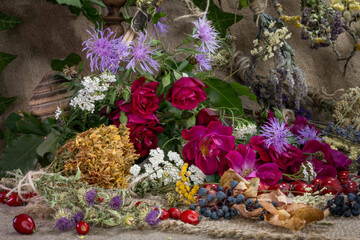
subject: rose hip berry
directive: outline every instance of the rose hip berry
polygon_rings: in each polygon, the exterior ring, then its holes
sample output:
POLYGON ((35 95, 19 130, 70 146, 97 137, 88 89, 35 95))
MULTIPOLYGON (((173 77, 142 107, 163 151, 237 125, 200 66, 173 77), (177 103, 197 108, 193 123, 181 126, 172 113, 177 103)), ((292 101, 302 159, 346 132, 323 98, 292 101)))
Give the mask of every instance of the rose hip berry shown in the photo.
POLYGON ((268 190, 275 190, 279 189, 280 191, 286 195, 288 195, 288 194, 290 190, 290 185, 287 183, 279 183, 274 185, 273 185, 268 188, 268 190))
POLYGON ((358 187, 358 185, 355 181, 351 180, 349 180, 349 181, 344 184, 346 185, 343 185, 344 192, 345 194, 354 193, 358 187))
POLYGON ((297 182, 297 183, 293 185, 293 194, 296 196, 300 195, 301 196, 305 194, 303 193, 310 193, 312 192, 312 188, 311 185, 308 184, 304 182, 297 182))
POLYGON ((90 228, 88 224, 89 223, 87 223, 83 221, 80 222, 76 224, 76 229, 78 233, 82 235, 86 235, 89 232, 90 228))
POLYGON ((29 216, 25 214, 19 214, 21 215, 17 215, 13 220, 13 226, 15 230, 19 233, 24 234, 32 234, 36 229, 35 224, 32 218, 29 216))
POLYGON ((192 210, 187 210, 181 213, 181 221, 187 223, 194 225, 200 224, 199 223, 201 219, 200 216, 196 211, 192 210))
POLYGON ((4 190, 0 192, 0 202, 4 204, 6 204, 7 200, 6 194, 10 191, 4 190))
POLYGON ((349 176, 349 172, 347 171, 341 171, 340 174, 339 172, 337 177, 340 182, 343 182, 348 180, 349 176))
POLYGON ((330 177, 326 177, 328 178, 324 178, 320 186, 321 194, 323 194, 324 195, 329 193, 334 195, 338 193, 339 191, 342 192, 342 190, 341 186, 339 182, 336 178, 330 177), (324 188, 326 188, 325 190, 321 190, 324 188))
POLYGON ((177 208, 172 208, 168 210, 169 213, 171 218, 174 219, 180 219, 181 211, 177 208))
POLYGON ((159 219, 161 220, 165 220, 169 218, 170 216, 169 212, 165 209, 161 209, 161 215, 159 219))
POLYGON ((6 202, 7 205, 10 206, 20 206, 24 203, 23 202, 18 195, 18 193, 12 193, 8 198, 6 202))

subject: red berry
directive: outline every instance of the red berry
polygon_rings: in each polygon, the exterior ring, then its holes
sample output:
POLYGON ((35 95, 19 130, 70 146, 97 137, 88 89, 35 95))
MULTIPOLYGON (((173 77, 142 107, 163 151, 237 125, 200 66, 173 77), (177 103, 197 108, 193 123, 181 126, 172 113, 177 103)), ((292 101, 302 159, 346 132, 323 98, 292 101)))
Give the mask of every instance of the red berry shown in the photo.
POLYGON ((79 222, 76 225, 76 229, 78 233, 82 235, 86 235, 89 232, 90 228, 88 224, 89 223, 87 223, 83 221, 79 222))
POLYGON ((269 186, 265 184, 260 181, 258 187, 258 194, 260 195, 267 191, 269 188, 269 186))
POLYGON ((280 189, 280 191, 286 195, 288 195, 288 194, 290 190, 290 185, 287 183, 278 183, 274 185, 273 185, 268 188, 268 190, 275 190, 280 189))
POLYGON ((321 179, 316 178, 316 180, 315 178, 312 182, 313 185, 320 185, 321 184, 323 180, 321 179))
POLYGON ((8 201, 7 199, 6 203, 9 207, 10 206, 20 206, 24 203, 23 202, 18 195, 18 193, 13 193, 8 197, 8 201))
POLYGON ((344 190, 344 192, 345 194, 354 193, 358 187, 358 185, 355 181, 351 180, 350 180, 346 183, 347 184, 343 186, 344 190))
POLYGON ((296 196, 300 195, 301 196, 305 194, 303 193, 311 193, 312 191, 311 185, 308 184, 304 182, 297 181, 293 186, 293 194, 296 196))
POLYGON ((328 178, 324 178, 320 186, 320 190, 321 190, 325 187, 327 188, 321 192, 322 195, 327 194, 329 193, 334 195, 338 193, 339 191, 342 192, 342 190, 341 186, 339 182, 336 178, 330 177, 326 177, 328 178))
POLYGON ((37 194, 33 192, 29 193, 27 193, 23 195, 24 200, 25 199, 29 199, 35 196, 37 196, 37 194))
POLYGON ((195 225, 199 224, 200 220, 200 216, 199 215, 196 211, 192 210, 187 210, 181 213, 181 221, 187 223, 194 225, 195 225))
POLYGON ((172 208, 168 210, 169 214, 172 219, 180 219, 181 211, 177 208, 172 208))
POLYGON ((161 209, 161 215, 159 219, 161 220, 165 220, 169 218, 170 216, 169 212, 165 209, 161 209))
POLYGON ((0 202, 4 204, 6 204, 7 200, 6 194, 10 191, 5 190, 3 191, 1 191, 0 194, 0 202))
POLYGON ((19 214, 21 215, 17 215, 13 220, 13 226, 15 230, 19 233, 24 234, 32 234, 36 229, 35 224, 32 218, 29 216, 25 214, 19 214))
POLYGON ((339 172, 337 177, 340 182, 347 181, 349 177, 349 172, 347 171, 341 171, 340 174, 339 172))
POLYGON ((204 188, 209 189, 217 189, 218 185, 216 184, 205 184, 201 186, 204 188))

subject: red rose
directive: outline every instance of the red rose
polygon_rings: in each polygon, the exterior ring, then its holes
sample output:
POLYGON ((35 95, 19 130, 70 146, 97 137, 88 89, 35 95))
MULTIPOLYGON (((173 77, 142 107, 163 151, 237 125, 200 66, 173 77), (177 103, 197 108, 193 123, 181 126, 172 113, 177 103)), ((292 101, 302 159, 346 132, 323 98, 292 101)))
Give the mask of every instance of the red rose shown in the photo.
POLYGON ((140 154, 141 157, 148 155, 151 149, 154 149, 158 147, 158 139, 155 133, 159 133, 164 131, 163 127, 157 126, 158 127, 153 126, 135 125, 131 125, 130 127, 129 125, 130 131, 130 140, 133 144, 136 150, 136 153, 140 154))
POLYGON ((173 106, 181 110, 191 110, 197 107, 199 103, 205 101, 207 97, 206 93, 204 90, 205 86, 200 80, 190 77, 183 77, 175 82, 172 86, 167 93, 166 97, 167 101, 171 102, 172 106, 173 106))
POLYGON ((218 118, 219 116, 211 110, 207 108, 205 108, 200 111, 199 112, 196 118, 196 125, 208 126, 209 123, 213 121, 217 121, 219 122, 218 118))
POLYGON ((131 94, 132 92, 130 105, 131 107, 131 112, 138 115, 145 116, 152 114, 157 110, 162 99, 162 97, 158 97, 156 94, 157 88, 159 84, 158 82, 151 82, 144 84, 146 80, 145 76, 140 78, 133 82, 131 88, 131 94))

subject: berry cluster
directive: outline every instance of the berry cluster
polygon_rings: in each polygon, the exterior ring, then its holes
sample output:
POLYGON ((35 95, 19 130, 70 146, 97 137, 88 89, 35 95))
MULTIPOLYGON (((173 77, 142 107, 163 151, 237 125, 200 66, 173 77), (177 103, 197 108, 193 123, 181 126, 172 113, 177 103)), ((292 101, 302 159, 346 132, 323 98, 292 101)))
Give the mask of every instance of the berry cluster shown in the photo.
POLYGON ((346 129, 339 127, 340 126, 335 127, 335 123, 331 122, 327 125, 329 126, 322 132, 323 135, 327 135, 332 134, 336 135, 352 142, 355 144, 357 143, 360 144, 360 131, 356 131, 354 126, 351 125, 346 129))
POLYGON ((327 205, 327 206, 330 210, 330 214, 338 216, 350 217, 351 215, 355 216, 359 216, 360 214, 360 195, 357 195, 353 193, 348 193, 347 197, 345 202, 345 198, 343 195, 339 195, 339 196, 331 200, 328 200, 327 205))
POLYGON ((252 199, 246 199, 244 195, 240 194, 236 195, 234 192, 234 188, 238 185, 239 181, 232 181, 229 188, 225 188, 222 186, 213 184, 209 185, 205 185, 199 189, 199 193, 198 204, 190 204, 190 209, 195 211, 198 206, 200 209, 200 214, 213 220, 217 220, 221 218, 228 219, 234 217, 238 214, 238 210, 232 207, 234 205, 243 203, 248 204, 249 208, 253 207, 254 203, 252 199), (251 205, 249 204, 251 200, 251 205))

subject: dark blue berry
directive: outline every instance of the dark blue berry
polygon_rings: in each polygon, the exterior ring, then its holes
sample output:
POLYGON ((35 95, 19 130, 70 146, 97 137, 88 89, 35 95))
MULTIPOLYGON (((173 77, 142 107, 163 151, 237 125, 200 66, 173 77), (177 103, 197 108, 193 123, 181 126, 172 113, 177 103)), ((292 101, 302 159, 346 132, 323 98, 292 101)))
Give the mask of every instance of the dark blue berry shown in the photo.
POLYGON ((200 188, 199 191, 199 195, 201 196, 205 196, 207 194, 207 190, 204 188, 200 188))
POLYGON ((238 181, 234 180, 233 181, 232 180, 230 184, 231 188, 235 188, 239 183, 238 181))
POLYGON ((224 211, 221 209, 220 208, 217 212, 218 217, 220 217, 224 216, 224 211))
POLYGON ((262 207, 259 203, 255 203, 255 209, 262 208, 262 207))
POLYGON ((210 217, 212 213, 209 209, 205 211, 204 214, 205 217, 210 217))
POLYGON ((216 212, 212 212, 210 218, 214 220, 217 220, 219 218, 216 212))
POLYGON ((231 212, 231 216, 234 217, 238 214, 238 211, 236 209, 232 209, 231 212))
POLYGON ((344 213, 344 217, 350 217, 351 215, 351 210, 348 210, 344 213))
POLYGON ((263 221, 265 217, 264 218, 264 214, 261 214, 260 216, 260 220, 262 220, 263 221))
POLYGON ((223 200, 226 196, 224 192, 220 191, 216 193, 216 198, 219 200, 223 200))
POLYGON ((234 202, 234 197, 233 196, 229 196, 228 199, 229 202, 234 202))
POLYGON ((202 207, 200 210, 200 214, 204 214, 207 209, 206 207, 202 207))
POLYGON ((359 208, 353 208, 351 211, 353 216, 359 216, 360 215, 360 211, 359 208))
POLYGON ((190 204, 189 209, 194 210, 196 209, 196 205, 194 204, 190 204))
POLYGON ((231 213, 230 212, 226 212, 224 216, 225 219, 230 219, 231 217, 231 213))
POLYGON ((215 198, 213 194, 208 194, 207 196, 207 200, 208 202, 212 202, 214 199, 215 198))
POLYGON ((330 207, 332 207, 334 203, 334 201, 332 200, 328 200, 327 202, 327 206, 330 207))
POLYGON ((272 203, 274 207, 277 207, 277 205, 275 201, 270 202, 272 203))
POLYGON ((343 206, 344 204, 344 196, 341 195, 337 197, 334 201, 335 205, 338 206, 343 206))
POLYGON ((253 200, 249 198, 249 199, 246 200, 245 205, 245 206, 249 208, 254 204, 253 200))
POLYGON ((355 208, 360 209, 360 204, 358 203, 354 203, 352 207, 353 208, 355 208))
POLYGON ((219 185, 218 187, 217 185, 217 190, 219 191, 223 191, 223 186, 219 185))
POLYGON ((199 203, 200 207, 205 207, 207 203, 208 202, 204 199, 200 199, 199 203))
POLYGON ((356 197, 357 196, 353 193, 349 193, 347 196, 348 201, 352 202, 355 201, 356 197))
POLYGON ((245 196, 241 194, 237 196, 237 198, 240 204, 241 203, 245 201, 245 196))
POLYGON ((229 210, 228 206, 224 205, 223 204, 222 209, 226 214, 229 210))

